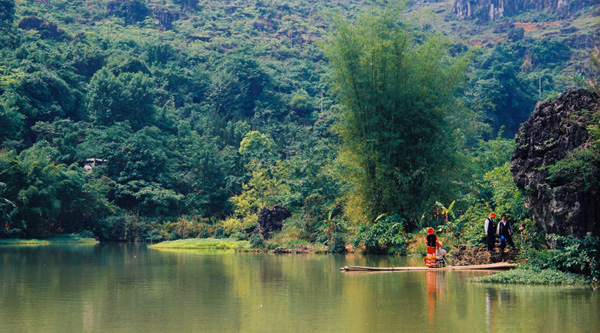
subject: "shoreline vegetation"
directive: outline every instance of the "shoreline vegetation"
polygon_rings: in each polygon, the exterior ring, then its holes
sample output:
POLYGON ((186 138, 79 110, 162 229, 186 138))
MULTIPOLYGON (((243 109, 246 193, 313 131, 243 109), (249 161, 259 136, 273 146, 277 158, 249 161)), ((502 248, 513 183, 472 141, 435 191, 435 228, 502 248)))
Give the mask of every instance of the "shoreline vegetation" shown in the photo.
POLYGON ((192 239, 182 239, 170 241, 166 241, 148 246, 149 248, 158 249, 182 249, 205 250, 249 250, 251 246, 249 241, 239 240, 232 238, 225 239, 205 238, 196 238, 192 239))
POLYGON ((588 285, 592 283, 589 278, 585 276, 571 273, 567 273, 552 269, 541 269, 529 266, 519 267, 515 269, 486 276, 471 278, 470 281, 480 283, 505 284, 536 285, 588 285))
MULTIPOLYGON (((234 238, 219 239, 215 238, 193 238, 168 241, 148 245, 149 248, 160 250, 188 250, 211 251, 230 251, 252 253, 290 254, 332 254, 325 245, 304 243, 280 245, 275 243, 265 244, 262 248, 254 246, 251 241, 234 238)), ((549 268, 543 269, 524 262, 524 260, 517 260, 521 265, 514 269, 482 277, 469 278, 469 281, 476 283, 529 285, 549 285, 572 286, 595 285, 589 277, 584 275, 565 272, 549 268)), ((65 234, 43 239, 0 239, 0 246, 39 246, 69 244, 75 245, 90 244, 94 245, 100 243, 95 238, 81 237, 75 234, 65 234)), ((407 255, 423 255, 414 247, 409 249, 407 255)), ((347 253, 360 252, 357 248, 350 247, 347 253)), ((452 256, 449 255, 451 261, 452 256)))
POLYGON ((73 234, 66 234, 62 235, 59 235, 43 239, 19 239, 15 238, 9 239, 0 239, 0 246, 6 245, 15 246, 40 246, 47 245, 68 244, 72 244, 76 245, 83 244, 97 244, 100 242, 94 238, 88 237, 83 237, 73 234))

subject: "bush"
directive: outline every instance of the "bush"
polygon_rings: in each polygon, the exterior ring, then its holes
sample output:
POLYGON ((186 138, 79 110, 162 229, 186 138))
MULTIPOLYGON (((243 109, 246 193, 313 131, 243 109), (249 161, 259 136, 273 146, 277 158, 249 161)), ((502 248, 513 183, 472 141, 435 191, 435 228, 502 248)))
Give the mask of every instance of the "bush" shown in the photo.
POLYGON ((357 232, 357 236, 354 242, 354 246, 358 246, 362 243, 365 247, 365 253, 376 254, 394 254, 405 255, 407 252, 407 235, 403 232, 407 221, 396 214, 377 221, 371 225, 364 225, 360 226, 357 232))
POLYGON ((221 228, 220 226, 216 228, 213 234, 213 238, 219 239, 223 239, 228 237, 227 233, 226 235, 226 231, 222 226, 221 228))
POLYGON ((80 232, 75 234, 77 237, 84 238, 94 238, 94 235, 92 231, 88 230, 84 230, 80 232))
POLYGON ((123 241, 141 241, 145 240, 149 230, 149 225, 138 216, 126 214, 111 216, 101 219, 98 224, 94 226, 94 234, 100 238, 100 240, 123 241))
POLYGON ((466 212, 457 219, 455 223, 460 226, 461 231, 459 243, 467 244, 468 247, 474 247, 485 244, 485 238, 484 223, 486 218, 491 210, 488 203, 478 202, 477 203, 469 207, 466 212))
POLYGON ((262 236, 258 234, 253 234, 250 238, 250 243, 252 248, 263 248, 264 246, 264 240, 262 236))
POLYGON ((532 266, 543 269, 553 269, 565 272, 584 275, 590 277, 594 283, 600 282, 600 265, 599 261, 600 253, 600 239, 589 235, 582 239, 579 239, 571 235, 567 236, 561 236, 552 234, 547 236, 548 241, 554 244, 554 249, 544 250, 539 250, 531 249, 526 252, 526 257, 532 266))
POLYGON ((344 238, 342 234, 336 233, 332 235, 331 240, 327 245, 328 245, 328 252, 333 253, 343 253, 347 252, 345 247, 346 243, 344 238))

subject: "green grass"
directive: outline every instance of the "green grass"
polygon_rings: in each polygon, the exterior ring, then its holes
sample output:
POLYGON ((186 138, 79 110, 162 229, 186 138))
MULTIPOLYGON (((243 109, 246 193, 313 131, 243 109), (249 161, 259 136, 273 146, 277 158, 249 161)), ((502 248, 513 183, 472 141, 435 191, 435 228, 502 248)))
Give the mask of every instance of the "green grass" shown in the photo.
POLYGON ((197 238, 192 239, 186 239, 171 241, 167 241, 149 246, 150 248, 161 249, 186 249, 209 250, 246 250, 250 248, 250 245, 249 241, 241 241, 234 239, 225 239, 203 238, 204 239, 197 238))
POLYGON ((550 269, 524 268, 519 268, 489 276, 477 277, 470 279, 475 282, 490 283, 515 284, 540 285, 581 285, 590 284, 590 280, 584 276, 559 271, 550 269))
POLYGON ((95 244, 100 242, 94 238, 90 238, 80 237, 76 235, 70 234, 63 234, 65 235, 60 235, 52 237, 45 239, 45 241, 49 241, 51 243, 91 243, 95 244))
POLYGON ((38 239, 0 239, 0 245, 23 246, 37 246, 59 244, 95 244, 99 242, 93 238, 83 238, 76 235, 70 234, 64 234, 40 240, 38 239))
POLYGON ((45 240, 31 239, 0 239, 0 245, 8 245, 15 246, 13 245, 22 246, 33 246, 46 245, 50 245, 51 243, 50 242, 45 240))

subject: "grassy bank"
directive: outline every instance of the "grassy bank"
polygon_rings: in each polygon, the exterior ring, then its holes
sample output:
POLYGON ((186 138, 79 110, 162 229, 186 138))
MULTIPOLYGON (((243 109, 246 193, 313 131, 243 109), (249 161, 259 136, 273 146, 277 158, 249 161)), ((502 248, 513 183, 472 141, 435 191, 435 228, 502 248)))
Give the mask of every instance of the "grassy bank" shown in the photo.
POLYGON ((209 250, 246 250, 251 248, 249 241, 241 241, 234 239, 195 238, 193 239, 183 239, 172 241, 167 241, 149 246, 150 248, 161 249, 186 249, 209 250))
POLYGON ((590 279, 584 276, 570 273, 567 273, 551 269, 525 268, 518 268, 512 270, 488 276, 478 277, 473 278, 470 280, 475 282, 490 283, 515 284, 538 285, 583 285, 590 284, 590 279))
POLYGON ((43 245, 64 244, 95 244, 99 242, 99 241, 93 238, 80 237, 76 235, 70 234, 66 234, 64 235, 60 235, 44 239, 0 239, 0 245, 23 246, 39 246, 43 245))

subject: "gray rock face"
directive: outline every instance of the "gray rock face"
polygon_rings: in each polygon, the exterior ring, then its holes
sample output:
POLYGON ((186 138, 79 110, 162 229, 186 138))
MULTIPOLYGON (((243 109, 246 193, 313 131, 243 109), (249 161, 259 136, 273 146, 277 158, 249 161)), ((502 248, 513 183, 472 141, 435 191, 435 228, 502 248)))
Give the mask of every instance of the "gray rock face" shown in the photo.
POLYGON ((589 113, 578 111, 587 110, 596 110, 599 106, 599 98, 585 90, 568 90, 554 100, 538 102, 528 121, 522 125, 516 137, 516 148, 511 160, 511 172, 516 184, 524 193, 526 206, 532 213, 534 222, 545 231, 562 235, 573 234, 583 237, 588 231, 595 235, 600 235, 600 199, 597 189, 585 190, 585 184, 561 183, 548 182, 548 171, 542 167, 552 165, 564 158, 575 149, 588 147, 591 143, 586 127, 592 121, 589 113))
POLYGON ((551 10, 566 15, 571 15, 580 9, 585 8, 594 4, 594 0, 548 0, 544 1, 536 0, 455 0, 453 12, 459 19, 476 19, 481 22, 493 21, 504 17, 508 17, 529 10, 551 10))

